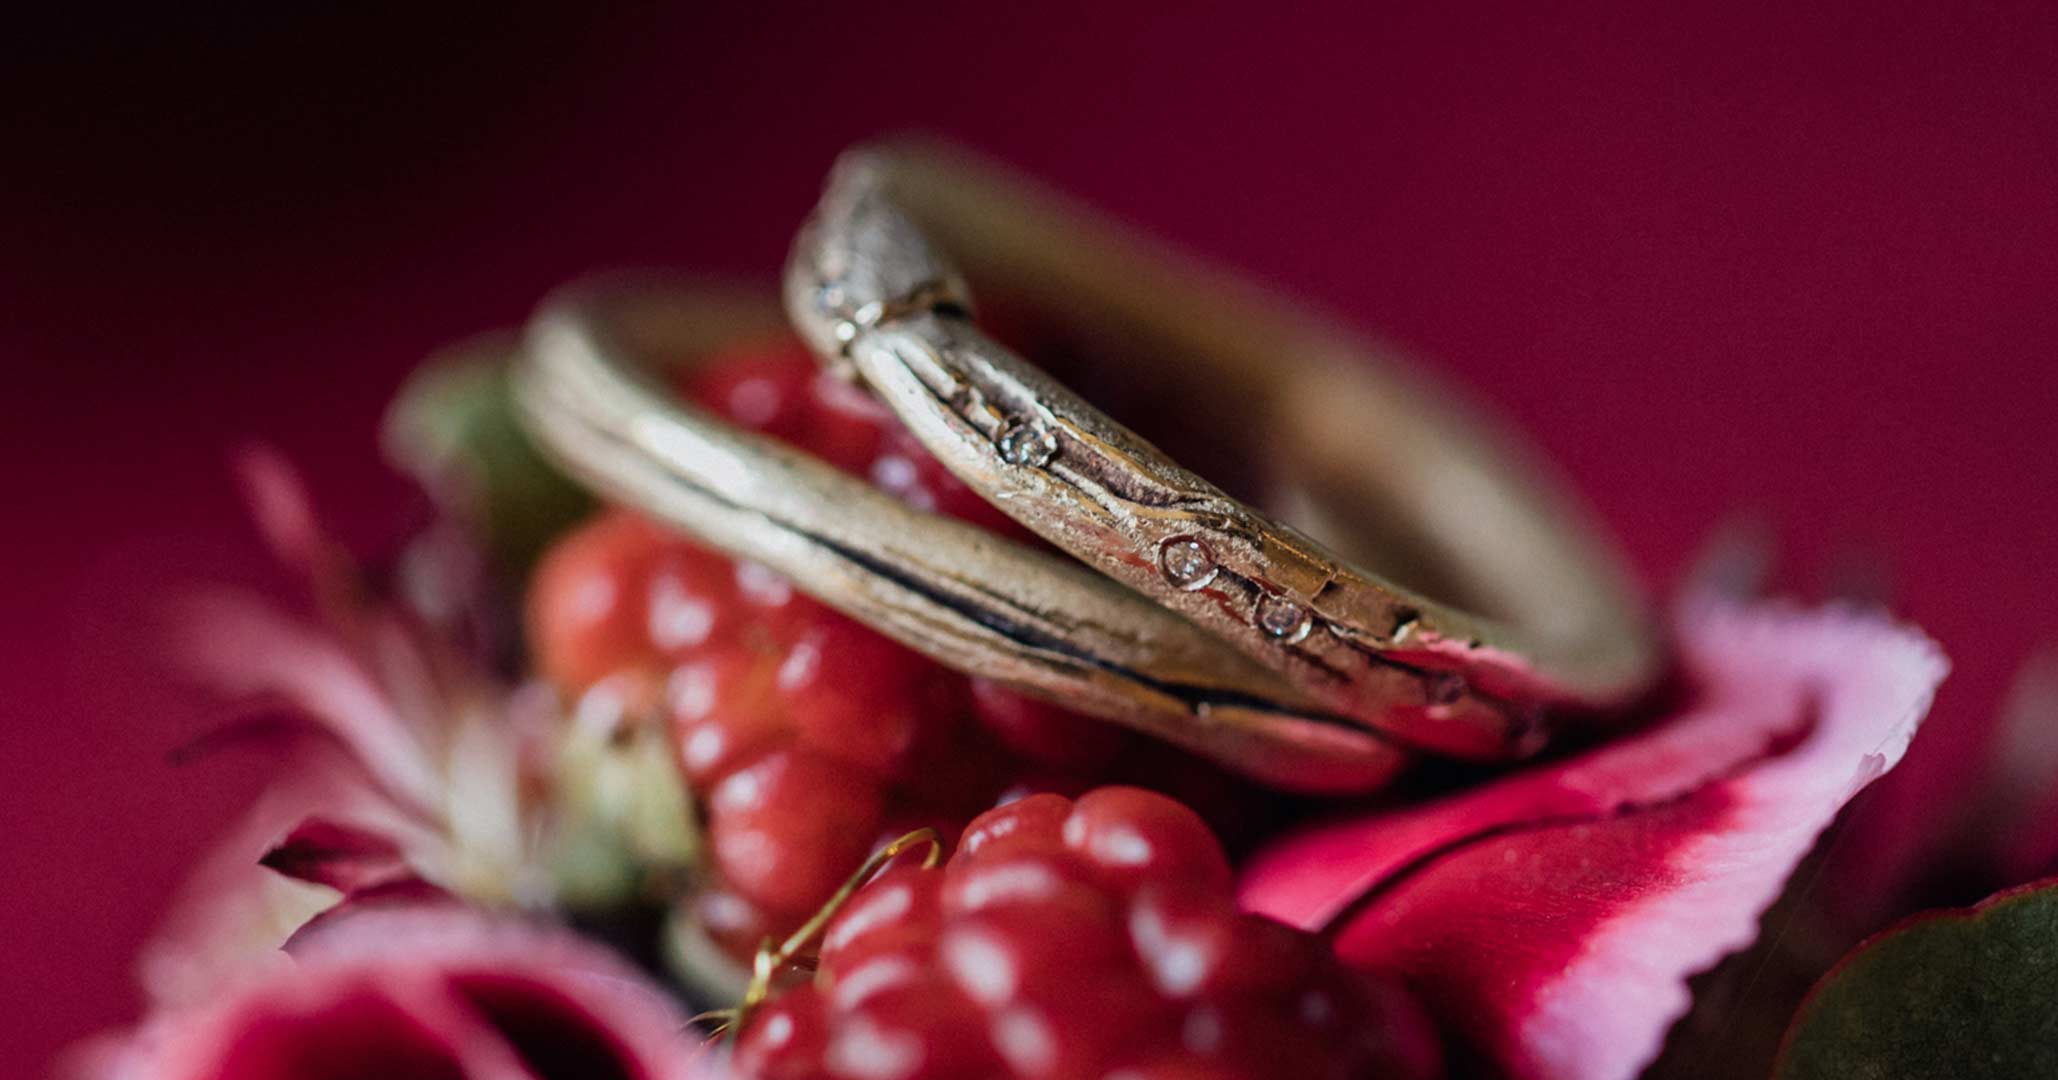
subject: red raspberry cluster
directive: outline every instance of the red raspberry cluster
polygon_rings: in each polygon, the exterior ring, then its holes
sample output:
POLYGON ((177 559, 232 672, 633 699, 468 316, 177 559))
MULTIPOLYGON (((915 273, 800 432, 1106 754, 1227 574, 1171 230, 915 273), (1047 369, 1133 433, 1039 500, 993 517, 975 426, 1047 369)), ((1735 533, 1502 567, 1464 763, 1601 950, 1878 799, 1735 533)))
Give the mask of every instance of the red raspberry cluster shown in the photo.
MULTIPOLYGON (((543 674, 574 693, 598 687, 640 711, 669 717, 683 774, 704 807, 716 884, 693 898, 700 926, 736 954, 748 955, 764 935, 784 933, 813 913, 881 840, 927 824, 945 835, 1014 788, 1078 787, 1130 744, 1123 731, 949 671, 798 593, 770 571, 708 552, 633 514, 609 510, 555 544, 539 565, 528 595, 529 640, 543 674)), ((805 355, 790 351, 723 361, 687 390, 710 407, 858 473, 914 504, 979 520, 994 512, 930 461, 880 407, 853 389, 819 374, 805 355)))
POLYGON ((1234 908, 1225 854, 1198 815, 1170 798, 1137 788, 1106 786, 1076 799, 1037 793, 988 812, 969 823, 954 856, 940 868, 895 864, 860 889, 823 932, 815 979, 785 991, 747 1017, 732 1058, 737 1073, 752 1080, 828 1077, 875 1080, 941 1077, 1122 1078, 1126 1080, 1224 1080, 1250 1077, 1427 1079, 1443 1073, 1435 1035, 1407 990, 1388 980, 1344 969, 1319 938, 1234 908))
POLYGON ((953 476, 869 393, 823 371, 797 342, 731 355, 703 367, 680 384, 682 394, 736 424, 796 446, 918 508, 946 514, 1016 538, 1027 533, 953 476))

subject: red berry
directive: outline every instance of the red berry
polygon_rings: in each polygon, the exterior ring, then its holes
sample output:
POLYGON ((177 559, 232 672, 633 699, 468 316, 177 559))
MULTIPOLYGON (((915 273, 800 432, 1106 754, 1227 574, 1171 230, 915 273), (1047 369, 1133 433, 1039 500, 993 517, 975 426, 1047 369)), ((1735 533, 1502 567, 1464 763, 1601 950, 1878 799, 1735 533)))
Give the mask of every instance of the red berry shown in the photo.
POLYGON ((905 783, 910 798, 926 809, 948 811, 952 822, 951 835, 959 834, 969 819, 996 804, 1000 792, 1020 765, 967 720, 963 679, 953 673, 933 670, 918 694, 928 723, 905 783))
POLYGON ((772 692, 776 669, 776 660, 740 646, 725 646, 704 651, 673 670, 665 690, 681 767, 689 783, 705 788, 791 737, 791 726, 783 712, 772 707, 772 692))
MULTIPOLYGON (((1433 1080, 1442 1073, 1433 1027, 1401 984, 1346 971, 1319 938, 1235 908, 1222 854, 1196 816, 1165 797, 1120 787, 1092 790, 1075 802, 1053 795, 1033 796, 985 813, 969 825, 959 851, 939 870, 902 861, 859 888, 829 924, 820 946, 816 982, 824 1041, 813 1075, 840 1077, 990 1076, 1056 1080, 1073 1077, 1188 1078, 1282 1076, 1328 1080, 1375 1076, 1433 1080)), ((758 1074, 738 1055, 742 1080, 758 1074)))
POLYGON ((807 384, 810 429, 794 443, 845 471, 874 479, 875 485, 893 491, 875 478, 876 464, 899 425, 897 419, 867 391, 817 369, 807 384))
POLYGON ((1066 998, 1015 1001, 991 1012, 990 1038, 1017 1077, 1036 1078, 1102 1077, 1111 1065, 1132 1057, 1164 1052, 1176 1046, 1176 1015, 1131 973, 1117 972, 1073 989, 1066 998))
POLYGON ((822 1059, 826 1074, 844 1080, 951 1080, 989 1075, 999 1063, 986 1033, 982 1015, 962 1000, 947 983, 931 978, 871 996, 838 1018, 822 1059))
POLYGON ((775 912, 806 913, 822 905, 866 854, 884 809, 876 784, 857 769, 822 755, 798 749, 776 751, 720 781, 708 797, 708 830, 715 860, 726 881, 740 894, 775 912))
POLYGON ((1321 967, 1323 952, 1317 939, 1263 916, 1239 912, 1226 895, 1148 884, 1138 891, 1129 908, 1127 926, 1131 943, 1160 993, 1175 998, 1273 992, 1297 986, 1321 967))
POLYGON ((526 616, 528 640, 540 670, 560 686, 579 690, 629 666, 654 660, 648 632, 644 584, 654 563, 664 550, 667 538, 655 526, 637 515, 617 512, 602 515, 556 542, 539 562, 529 587, 526 616))
POLYGON ((832 920, 824 932, 819 951, 820 964, 847 972, 867 956, 935 938, 941 919, 938 900, 942 875, 910 863, 890 868, 876 877, 832 920))
POLYGON ((1163 1056, 1120 1068, 1107 1074, 1106 1080, 1249 1080, 1246 1075, 1222 1065, 1191 1060, 1172 1052, 1163 1056))
POLYGON ((837 617, 833 610, 795 589, 789 580, 764 565, 740 560, 733 565, 733 576, 741 619, 736 642, 767 654, 781 656, 801 634, 820 620, 837 617))
POLYGON ((917 793, 904 788, 892 789, 893 799, 888 814, 874 838, 873 850, 877 850, 918 830, 929 829, 936 833, 940 849, 947 851, 956 842, 964 814, 954 809, 929 805, 917 793))
POLYGON ((1219 1062, 1243 1076, 1288 1076, 1310 1080, 1352 1080, 1361 1074, 1353 1070, 1349 1054, 1332 1038, 1320 1037, 1327 1032, 1314 1031, 1287 1003, 1268 1000, 1201 1001, 1188 1008, 1179 1020, 1180 1047, 1195 1059, 1219 1062))
POLYGON ((1105 977, 1106 971, 1130 956, 1125 939, 1111 914, 1063 902, 1051 904, 1022 904, 996 907, 952 920, 942 933, 937 946, 939 962, 966 996, 986 1006, 997 1006, 1016 1001, 1062 1002, 1087 990, 1105 977))
POLYGON ((953 869, 960 869, 981 861, 990 861, 1009 855, 1027 852, 1043 853, 1056 852, 1062 848, 1062 827, 1072 808, 1072 800, 1055 794, 1040 793, 1028 795, 985 812, 967 824, 952 860, 953 869))
POLYGON ((808 428, 810 393, 809 387, 817 368, 798 342, 781 342, 751 349, 738 350, 714 360, 692 373, 682 386, 685 396, 741 426, 793 442, 805 436, 808 428))
POLYGON ((828 1031, 821 994, 812 986, 802 985, 792 988, 755 1013, 739 1033, 733 1060, 736 1073, 765 1080, 806 1080, 819 1075, 819 1064, 827 1045, 828 1031))
POLYGON ((797 342, 756 348, 717 358, 684 385, 685 395, 740 425, 778 438, 872 484, 916 508, 954 516, 1002 533, 1021 535, 1020 528, 950 474, 869 392, 824 372, 797 342))
POLYGON ((1159 993, 1172 998, 1191 998, 1210 988, 1230 952, 1235 913, 1232 905, 1216 895, 1197 895, 1189 890, 1146 888, 1140 890, 1129 911, 1128 928, 1134 950, 1159 993))
MULTIPOLYGON (((567 692, 607 687, 623 725, 670 721, 680 770, 704 812, 710 860, 686 909, 736 959, 747 959, 764 936, 780 937, 799 926, 873 847, 920 824, 953 841, 967 817, 1026 791, 1081 791, 1116 760, 1161 784, 1149 750, 1119 729, 942 668, 801 594, 770 569, 709 552, 630 512, 608 511, 561 540, 539 565, 525 612, 539 669, 567 692)), ((1139 793, 1068 799, 1053 794, 1025 797, 980 817, 964 835, 950 873, 928 890, 941 919, 1100 919, 1128 934, 1120 897, 1142 880, 1167 875, 1212 888, 1226 875, 1211 841, 1192 843, 1196 823, 1139 793)), ((797 343, 782 342, 735 353, 690 379, 688 394, 732 421, 811 453, 911 503, 1020 535, 1020 531, 954 478, 865 390, 823 374, 797 343)), ((910 925, 826 949, 863 997, 920 973, 936 974, 935 929, 910 925), (909 969, 891 980, 893 958, 909 969)))
POLYGON ((804 742, 814 749, 854 763, 882 776, 897 778, 906 775, 929 742, 942 735, 923 693, 930 663, 913 652, 840 615, 826 613, 803 630, 784 655, 777 670, 776 687, 804 742))
POLYGON ((1104 768, 1127 744, 1125 732, 1113 724, 1071 712, 1051 703, 1032 699, 985 679, 972 679, 970 686, 975 715, 985 729, 1011 750, 1040 764, 1082 771, 1104 768))
POLYGON ((956 916, 1000 908, 1026 905, 1068 908, 1083 917, 1095 917, 1110 910, 1112 901, 1086 864, 1066 852, 1046 854, 1022 853, 1003 859, 990 859, 962 866, 953 864, 946 873, 940 902, 948 916, 956 916))
POLYGON ((653 562, 646 589, 645 610, 649 643, 666 658, 686 655, 706 645, 735 636, 737 593, 731 562, 703 549, 676 544, 660 552, 653 562))
POLYGON ((834 969, 829 986, 829 1000, 839 1016, 848 1013, 876 996, 936 978, 933 936, 916 936, 878 944, 846 966, 834 969))
POLYGON ((1061 830, 1066 846, 1090 859, 1106 875, 1128 890, 1146 881, 1171 882, 1211 891, 1225 891, 1231 878, 1225 854, 1207 826, 1192 810, 1165 796, 1134 787, 1104 787, 1080 797, 1061 830))
POLYGON ((1268 917, 1251 913, 1240 913, 1230 924, 1226 947, 1220 962, 1202 987, 1202 993, 1279 993, 1301 982, 1323 968, 1329 955, 1320 940, 1268 917))
POLYGON ((774 934, 763 910, 749 900, 725 888, 711 887, 696 892, 688 901, 693 921, 706 936, 735 958, 750 958, 766 938, 774 934))

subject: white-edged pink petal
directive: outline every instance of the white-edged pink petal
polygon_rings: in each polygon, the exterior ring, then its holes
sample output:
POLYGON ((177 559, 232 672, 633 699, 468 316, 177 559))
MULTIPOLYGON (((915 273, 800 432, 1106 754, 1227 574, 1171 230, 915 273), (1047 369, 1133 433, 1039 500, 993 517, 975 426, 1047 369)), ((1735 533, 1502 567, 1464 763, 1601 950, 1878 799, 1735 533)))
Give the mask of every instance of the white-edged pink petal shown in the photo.
POLYGON ((1685 710, 1652 728, 1566 761, 1543 765, 1429 804, 1377 813, 1303 833, 1273 846, 1248 868, 1241 888, 1245 905, 1302 926, 1334 925, 1338 949, 1352 962, 1402 973, 1459 1045, 1493 1068, 1524 1079, 1626 1080, 1656 1056, 1668 1028, 1691 1004, 1684 979, 1749 943, 1788 875, 1851 796, 1899 760, 1947 666, 1931 642, 1873 615, 1842 609, 1806 612, 1775 604, 1741 607, 1707 599, 1688 603, 1677 620, 1682 663, 1694 691, 1685 710))

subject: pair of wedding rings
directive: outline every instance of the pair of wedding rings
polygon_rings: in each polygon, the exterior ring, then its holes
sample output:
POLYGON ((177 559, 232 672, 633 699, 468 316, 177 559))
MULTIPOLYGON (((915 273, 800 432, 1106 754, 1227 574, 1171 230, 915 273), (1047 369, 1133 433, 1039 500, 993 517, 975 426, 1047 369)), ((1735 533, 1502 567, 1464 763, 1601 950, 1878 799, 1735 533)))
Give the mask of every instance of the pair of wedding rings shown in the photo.
POLYGON ((826 364, 871 390, 954 475, 1058 551, 1042 550, 911 507, 787 445, 737 428, 668 394, 656 371, 778 325, 760 301, 652 279, 590 282, 552 297, 535 318, 516 362, 517 397, 531 434, 568 471, 608 497, 638 507, 707 544, 780 571, 808 593, 943 663, 1181 743, 1269 783, 1321 793, 1372 790, 1420 754, 1491 762, 1536 751, 1568 711, 1592 716, 1629 701, 1651 681, 1658 657, 1638 596, 1608 545, 1526 452, 1348 336, 1245 285, 1155 249, 1031 186, 944 150, 899 147, 846 154, 795 245, 783 283, 787 321, 826 364), (1228 495, 979 330, 968 281, 1095 338, 1113 359, 1151 369, 1157 426, 1269 465, 1280 517, 1228 495), (1325 545, 1281 519, 1289 514, 1332 539, 1325 545))

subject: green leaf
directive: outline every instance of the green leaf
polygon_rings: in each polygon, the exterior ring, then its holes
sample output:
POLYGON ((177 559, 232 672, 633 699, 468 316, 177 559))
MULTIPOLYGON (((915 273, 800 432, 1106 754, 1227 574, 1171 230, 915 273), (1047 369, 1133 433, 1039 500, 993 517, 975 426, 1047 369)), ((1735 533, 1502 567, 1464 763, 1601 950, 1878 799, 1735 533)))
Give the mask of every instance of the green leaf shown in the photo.
POLYGON ((1789 1031, 1776 1072, 1780 1080, 1905 1080, 2058 1077, 2058 878, 1997 894, 1973 908, 1922 915, 1859 946, 1815 986, 1789 1031))
POLYGON ((512 398, 507 360, 515 347, 510 337, 483 339, 431 358, 402 387, 386 417, 383 442, 392 463, 416 478, 444 512, 470 528, 498 570, 519 581, 549 541, 592 509, 592 498, 544 459, 521 428, 512 398))

